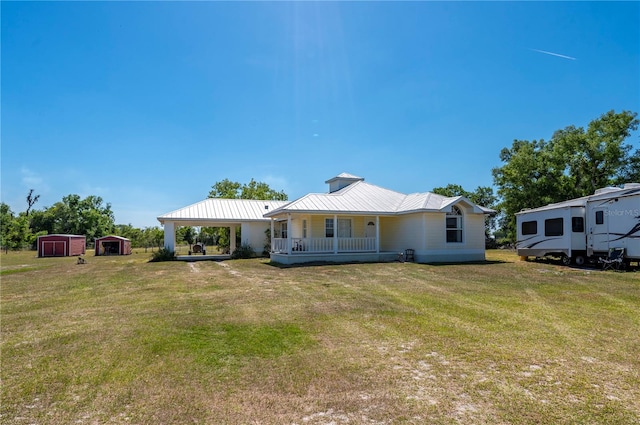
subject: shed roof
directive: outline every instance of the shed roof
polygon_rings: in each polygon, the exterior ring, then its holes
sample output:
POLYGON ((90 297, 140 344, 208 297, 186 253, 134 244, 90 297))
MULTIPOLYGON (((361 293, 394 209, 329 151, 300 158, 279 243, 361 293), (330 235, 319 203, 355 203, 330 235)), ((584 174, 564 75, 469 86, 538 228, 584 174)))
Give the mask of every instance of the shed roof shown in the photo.
POLYGON ((129 241, 129 239, 121 236, 111 235, 107 235, 105 236, 99 237, 95 239, 96 241, 104 239, 116 239, 125 241, 129 241))
POLYGON ((65 234, 45 234, 47 235, 42 235, 38 236, 38 238, 53 237, 72 237, 77 238, 81 237, 86 239, 86 237, 85 235, 65 234))
POLYGON ((165 221, 191 221, 195 220, 217 222, 262 221, 269 221, 262 216, 268 211, 278 208, 288 203, 287 201, 256 200, 236 199, 210 198, 162 215, 157 218, 163 225, 165 221))

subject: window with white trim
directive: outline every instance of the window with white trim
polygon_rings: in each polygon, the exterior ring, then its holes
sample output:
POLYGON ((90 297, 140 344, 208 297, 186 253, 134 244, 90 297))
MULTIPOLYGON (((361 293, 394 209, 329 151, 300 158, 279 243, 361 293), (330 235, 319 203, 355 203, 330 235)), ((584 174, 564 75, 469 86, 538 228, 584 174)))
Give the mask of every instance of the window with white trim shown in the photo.
POLYGON ((286 239, 288 236, 288 223, 286 222, 282 222, 280 223, 281 231, 281 238, 286 239))
POLYGON ((333 238, 334 236, 334 222, 333 218, 326 218, 325 221, 325 238, 333 238))
POLYGON ((451 212, 446 213, 446 243, 463 243, 463 216, 461 210, 456 206, 451 206, 451 212))
MULTIPOLYGON (((342 238, 348 238, 352 237, 352 219, 348 218, 337 218, 337 237, 342 238)), ((325 238, 333 238, 335 229, 334 228, 334 222, 333 218, 325 218, 325 238)))
POLYGON ((307 238, 307 221, 308 220, 304 219, 302 221, 302 230, 303 238, 307 238))

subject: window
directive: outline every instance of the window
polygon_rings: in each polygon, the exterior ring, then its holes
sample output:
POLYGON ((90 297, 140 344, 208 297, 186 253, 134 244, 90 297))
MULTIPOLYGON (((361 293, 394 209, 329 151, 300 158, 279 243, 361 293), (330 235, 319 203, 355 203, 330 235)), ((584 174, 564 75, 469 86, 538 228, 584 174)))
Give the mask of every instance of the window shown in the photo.
POLYGON ((537 234, 537 221, 529 221, 525 222, 522 222, 521 227, 521 231, 522 235, 533 235, 537 234))
POLYGON ((286 222, 282 222, 281 225, 281 238, 282 238, 286 239, 288 236, 288 223, 286 222))
MULTIPOLYGON (((338 230, 337 231, 337 237, 344 238, 348 238, 352 237, 352 219, 340 219, 340 217, 337 221, 338 230)), ((333 238, 335 229, 334 228, 334 222, 333 218, 325 218, 325 238, 333 238)))
POLYGON ((462 213, 458 207, 452 206, 451 212, 447 213, 446 220, 446 241, 449 243, 462 243, 462 213))
POLYGON ((584 232, 584 218, 582 217, 572 217, 572 232, 584 232))
POLYGON ((334 222, 333 218, 329 218, 325 219, 325 237, 328 238, 333 238, 334 236, 334 222))
POLYGON ((599 225, 604 224, 604 211, 600 210, 601 211, 596 211, 595 216, 596 224, 599 225))
POLYGON ((563 236, 563 218, 556 218, 554 219, 549 219, 545 220, 545 236, 563 236))
POLYGON ((302 228, 303 238, 307 238, 307 220, 305 219, 303 219, 302 224, 302 228))
POLYGON ((352 228, 351 223, 351 219, 338 219, 338 237, 343 238, 349 238, 352 236, 351 229, 352 228))

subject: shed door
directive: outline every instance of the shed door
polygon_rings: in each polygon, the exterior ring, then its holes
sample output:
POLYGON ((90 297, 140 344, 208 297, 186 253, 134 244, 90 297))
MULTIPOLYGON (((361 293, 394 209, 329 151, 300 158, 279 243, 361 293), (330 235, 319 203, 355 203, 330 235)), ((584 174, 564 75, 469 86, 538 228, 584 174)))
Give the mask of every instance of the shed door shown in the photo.
POLYGON ((42 247, 43 251, 42 256, 66 256, 66 245, 64 241, 43 241, 43 245, 42 247))

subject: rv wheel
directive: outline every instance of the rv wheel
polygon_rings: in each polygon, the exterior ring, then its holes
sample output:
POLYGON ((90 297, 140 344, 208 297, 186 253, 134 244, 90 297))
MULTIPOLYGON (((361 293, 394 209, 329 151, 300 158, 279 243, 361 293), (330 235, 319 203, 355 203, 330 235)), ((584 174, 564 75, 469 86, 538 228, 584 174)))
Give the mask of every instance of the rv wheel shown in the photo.
POLYGON ((562 255, 561 260, 562 264, 566 266, 569 266, 571 263, 571 259, 570 257, 566 255, 562 255))
POLYGON ((580 255, 577 255, 574 259, 574 263, 578 266, 582 266, 585 264, 585 260, 584 256, 580 255))

